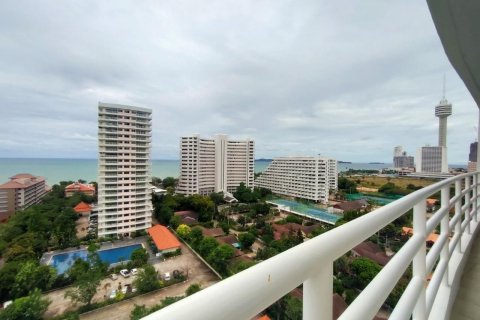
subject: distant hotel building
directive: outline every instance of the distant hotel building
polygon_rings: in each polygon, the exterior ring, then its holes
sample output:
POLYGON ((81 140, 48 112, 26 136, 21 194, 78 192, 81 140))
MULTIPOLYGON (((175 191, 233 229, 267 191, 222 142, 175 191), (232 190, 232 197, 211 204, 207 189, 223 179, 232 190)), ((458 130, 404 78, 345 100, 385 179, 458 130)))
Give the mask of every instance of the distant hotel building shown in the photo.
POLYGON ((468 165, 468 172, 473 172, 477 171, 477 156, 478 142, 475 142, 470 144, 469 160, 468 165))
POLYGON ((416 171, 424 173, 448 173, 448 167, 446 162, 442 161, 443 156, 446 152, 445 147, 435 146, 425 146, 417 149, 417 156, 416 171))
POLYGON ((84 195, 93 196, 95 195, 95 186, 91 184, 84 184, 79 182, 75 182, 75 183, 69 185, 65 187, 65 197, 69 197, 73 196, 76 192, 86 194, 84 195))
POLYGON ((406 151, 403 151, 403 147, 401 146, 396 146, 394 149, 394 154, 393 158, 394 168, 398 170, 409 168, 414 168, 414 157, 412 156, 408 156, 406 151))
POLYGON ((0 185, 0 221, 5 221, 17 211, 25 209, 34 204, 39 203, 41 199, 46 195, 47 191, 45 180, 43 177, 38 177, 25 173, 21 173, 10 178, 10 181, 0 185))
POLYGON ((234 192, 239 185, 243 182, 248 187, 253 188, 254 182, 254 141, 249 139, 241 140, 229 140, 227 135, 221 134, 215 135, 213 139, 202 138, 197 134, 181 138, 180 147, 180 177, 176 192, 180 194, 190 195, 195 194, 207 195, 214 192, 234 192))
POLYGON ((150 185, 151 175, 150 151, 151 147, 151 110, 143 108, 115 104, 99 103, 98 123, 99 155, 98 196, 98 237, 122 235, 129 235, 136 231, 148 229, 152 223, 152 209, 150 185))
POLYGON ((337 170, 337 160, 320 157, 282 157, 274 159, 271 163, 255 182, 257 187, 261 187, 269 189, 274 193, 288 196, 301 198, 324 203, 328 202, 329 190, 333 189, 337 190, 337 181, 338 177, 337 170))

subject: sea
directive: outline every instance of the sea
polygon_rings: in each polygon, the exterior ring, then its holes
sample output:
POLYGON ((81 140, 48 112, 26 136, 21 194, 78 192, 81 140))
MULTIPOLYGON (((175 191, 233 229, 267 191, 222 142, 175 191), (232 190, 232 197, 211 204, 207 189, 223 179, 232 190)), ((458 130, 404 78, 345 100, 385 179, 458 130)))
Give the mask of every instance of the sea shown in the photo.
MULTIPOLYGON (((76 181, 80 179, 84 180, 88 182, 97 180, 97 159, 84 159, 36 158, 0 158, 0 184, 6 182, 12 176, 19 173, 29 173, 37 176, 41 176, 45 177, 49 185, 57 184, 61 181, 76 181)), ((152 176, 161 178, 170 177, 179 177, 180 160, 152 160, 152 176)), ((349 169, 367 169, 376 170, 393 167, 391 163, 339 163, 339 171, 345 171, 349 169)), ((255 160, 255 172, 260 172, 264 171, 270 162, 269 160, 255 160)))

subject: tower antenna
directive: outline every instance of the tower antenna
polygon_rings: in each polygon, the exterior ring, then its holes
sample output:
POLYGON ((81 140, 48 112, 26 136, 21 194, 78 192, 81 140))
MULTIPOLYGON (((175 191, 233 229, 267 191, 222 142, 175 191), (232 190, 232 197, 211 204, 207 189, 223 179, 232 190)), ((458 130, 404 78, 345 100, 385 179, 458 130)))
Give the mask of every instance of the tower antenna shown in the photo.
POLYGON ((446 75, 444 72, 443 79, 443 98, 441 99, 445 100, 446 84, 446 75))

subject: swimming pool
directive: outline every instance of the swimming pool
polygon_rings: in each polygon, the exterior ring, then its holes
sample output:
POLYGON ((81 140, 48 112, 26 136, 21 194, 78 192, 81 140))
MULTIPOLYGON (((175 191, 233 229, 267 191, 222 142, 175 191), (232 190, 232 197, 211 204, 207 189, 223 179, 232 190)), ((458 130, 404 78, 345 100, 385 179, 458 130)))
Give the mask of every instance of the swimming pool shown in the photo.
POLYGON ((327 211, 316 207, 312 205, 305 204, 290 200, 280 199, 268 200, 267 203, 271 203, 276 205, 283 206, 282 210, 288 211, 296 214, 304 216, 323 222, 334 225, 341 217, 341 216, 327 212, 327 211))
MULTIPOLYGON (((73 264, 75 260, 80 259, 87 260, 88 253, 86 249, 63 253, 53 255, 51 259, 49 264, 55 268, 58 274, 62 274, 66 272, 73 264)), ((140 244, 131 245, 115 248, 96 251, 102 261, 108 263, 109 265, 115 263, 122 261, 130 260, 131 255, 134 250, 144 247, 140 244)))

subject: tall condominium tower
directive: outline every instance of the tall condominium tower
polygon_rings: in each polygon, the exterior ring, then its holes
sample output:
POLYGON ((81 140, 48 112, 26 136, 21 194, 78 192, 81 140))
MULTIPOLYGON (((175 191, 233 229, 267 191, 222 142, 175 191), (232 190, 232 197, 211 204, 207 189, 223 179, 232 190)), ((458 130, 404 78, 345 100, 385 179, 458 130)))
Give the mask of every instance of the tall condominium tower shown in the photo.
POLYGON ((398 157, 403 155, 403 146, 396 146, 395 148, 394 146, 394 150, 393 157, 398 157))
POLYGON ((280 158, 275 158, 261 175, 255 180, 256 186, 269 189, 274 193, 294 197, 302 198, 324 203, 328 203, 329 190, 336 190, 338 181, 337 164, 337 160, 321 157, 282 157, 280 158))
POLYGON ((149 189, 151 178, 150 150, 151 146, 151 110, 149 109, 100 102, 98 109, 98 135, 99 147, 98 178, 98 237, 121 235, 125 236, 137 231, 150 228, 152 220, 152 211, 151 194, 149 189))
POLYGON ((239 185, 243 182, 248 187, 253 187, 254 183, 254 141, 249 139, 243 140, 229 140, 227 135, 221 134, 215 135, 213 139, 202 138, 197 134, 181 138, 180 147, 180 157, 181 161, 180 176, 179 182, 176 191, 181 194, 189 195, 194 194, 198 194, 207 195, 214 192, 234 192, 239 185))

